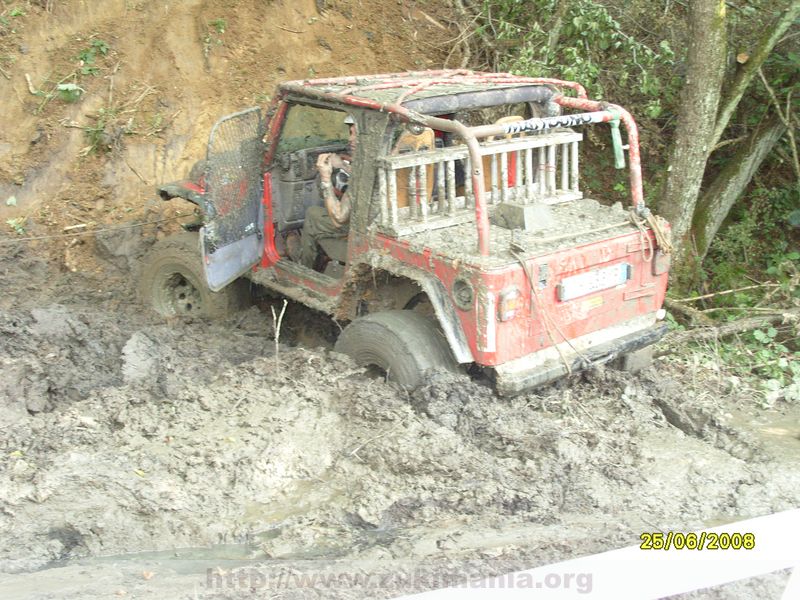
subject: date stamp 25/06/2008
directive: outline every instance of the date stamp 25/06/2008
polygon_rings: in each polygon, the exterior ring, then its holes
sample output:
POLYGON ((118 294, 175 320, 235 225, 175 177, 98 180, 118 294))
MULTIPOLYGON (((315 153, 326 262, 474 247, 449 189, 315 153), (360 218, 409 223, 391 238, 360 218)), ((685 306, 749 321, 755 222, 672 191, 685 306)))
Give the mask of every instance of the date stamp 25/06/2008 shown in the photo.
POLYGON ((692 532, 687 533, 672 531, 666 532, 645 532, 640 535, 641 540, 640 549, 646 550, 751 550, 755 548, 755 535, 751 533, 728 533, 702 532, 698 533, 692 532))

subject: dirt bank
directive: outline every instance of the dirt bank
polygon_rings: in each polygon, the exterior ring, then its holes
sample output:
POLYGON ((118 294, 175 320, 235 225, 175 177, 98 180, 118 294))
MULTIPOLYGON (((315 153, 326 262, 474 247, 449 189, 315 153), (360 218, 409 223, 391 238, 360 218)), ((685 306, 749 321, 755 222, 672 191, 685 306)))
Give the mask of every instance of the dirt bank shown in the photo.
MULTIPOLYGON (((444 2, 419 10, 413 2, 344 0, 247 0, 233 3, 220 0, 147 1, 109 0, 98 2, 59 0, 51 2, 0 3, 0 96, 0 218, 8 232, 7 219, 16 219, 14 227, 28 234, 62 233, 63 227, 95 227, 146 216, 172 217, 179 208, 147 204, 156 184, 182 178, 196 160, 203 158, 211 126, 223 115, 256 105, 267 107, 277 81, 314 77, 424 69, 442 60, 451 47, 445 42, 452 35, 433 15, 448 10, 444 2)), ((44 248, 54 262, 73 270, 97 269, 93 242, 89 239, 60 241, 44 248)))

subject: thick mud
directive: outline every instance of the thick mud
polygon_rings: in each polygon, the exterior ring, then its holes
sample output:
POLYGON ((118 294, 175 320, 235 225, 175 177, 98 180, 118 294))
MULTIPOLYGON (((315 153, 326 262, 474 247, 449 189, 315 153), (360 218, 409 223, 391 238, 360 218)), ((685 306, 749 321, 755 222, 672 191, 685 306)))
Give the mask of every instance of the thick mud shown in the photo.
MULTIPOLYGON (((447 582, 441 575, 465 567, 487 576, 637 543, 641 531, 691 529, 797 507, 800 484, 800 444, 796 407, 784 405, 769 413, 752 408, 752 401, 697 374, 690 380, 665 360, 636 377, 603 368, 512 400, 497 398, 489 386, 465 376, 441 375, 413 394, 369 374, 329 349, 337 328, 320 316, 291 305, 280 350, 275 355, 269 299, 224 322, 162 322, 137 305, 127 276, 95 278, 53 271, 25 249, 18 249, 0 260, 1 301, 0 466, 0 586, 14 597, 98 597, 125 593, 137 597, 237 597, 247 589, 271 597, 259 578, 264 574, 338 572, 391 576, 384 587, 310 588, 289 584, 283 597, 386 597, 447 582)), ((786 576, 779 574, 700 597, 765 597, 780 590, 786 576)))

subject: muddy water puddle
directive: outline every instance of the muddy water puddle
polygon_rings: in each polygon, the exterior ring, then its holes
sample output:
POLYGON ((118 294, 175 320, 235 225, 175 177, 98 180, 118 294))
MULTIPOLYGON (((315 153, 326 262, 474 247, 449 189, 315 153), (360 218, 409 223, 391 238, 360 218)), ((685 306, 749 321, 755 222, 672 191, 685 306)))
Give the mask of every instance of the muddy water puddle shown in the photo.
POLYGON ((226 544, 207 547, 197 547, 179 548, 162 551, 140 552, 91 557, 49 565, 42 570, 58 567, 75 566, 123 565, 128 564, 160 566, 168 568, 175 573, 189 575, 204 572, 208 569, 213 569, 223 567, 229 569, 248 565, 257 560, 264 560, 268 558, 257 545, 247 544, 226 544))
POLYGON ((741 411, 733 412, 729 424, 733 427, 748 431, 764 444, 766 449, 787 462, 800 463, 800 407, 790 407, 786 412, 780 413, 772 411, 755 416, 741 411))

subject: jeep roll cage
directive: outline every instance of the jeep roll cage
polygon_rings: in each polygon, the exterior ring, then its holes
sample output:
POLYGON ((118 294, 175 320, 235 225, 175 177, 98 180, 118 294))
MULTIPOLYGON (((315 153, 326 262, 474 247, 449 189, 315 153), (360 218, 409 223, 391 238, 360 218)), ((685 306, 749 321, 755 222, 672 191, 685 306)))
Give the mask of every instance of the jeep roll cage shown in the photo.
POLYGON ((649 215, 643 197, 638 127, 629 112, 617 105, 589 99, 584 88, 578 83, 555 79, 525 77, 504 73, 484 73, 465 70, 442 70, 380 75, 293 81, 279 85, 279 100, 288 95, 299 96, 329 103, 388 113, 399 121, 431 128, 456 135, 466 143, 471 161, 471 181, 475 196, 475 211, 479 255, 489 256, 489 221, 479 139, 605 122, 611 124, 616 168, 625 168, 624 150, 628 149, 632 206, 639 218, 649 215), (464 110, 516 102, 553 102, 561 107, 584 112, 551 117, 535 118, 517 122, 470 127, 454 119, 443 118, 437 115, 464 110), (628 144, 623 146, 619 128, 620 122, 626 127, 628 144), (577 97, 563 95, 564 88, 573 90, 577 97))

